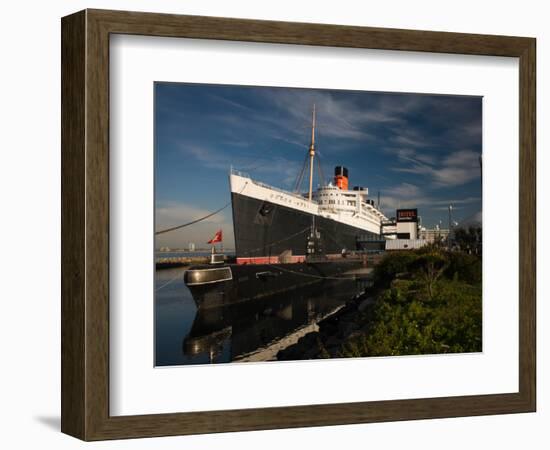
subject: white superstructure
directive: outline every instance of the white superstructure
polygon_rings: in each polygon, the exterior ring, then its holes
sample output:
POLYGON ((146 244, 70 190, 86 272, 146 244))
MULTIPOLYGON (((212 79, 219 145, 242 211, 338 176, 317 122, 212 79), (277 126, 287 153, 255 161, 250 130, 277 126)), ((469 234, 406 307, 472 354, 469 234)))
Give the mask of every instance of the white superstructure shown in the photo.
POLYGON ((330 183, 328 185, 320 188, 315 192, 313 197, 318 205, 318 212, 321 216, 357 227, 358 228, 376 233, 380 233, 381 222, 387 220, 384 214, 375 207, 373 202, 367 199, 368 190, 344 190, 330 183))
POLYGON ((314 191, 311 202, 307 197, 308 194, 301 195, 282 190, 252 179, 246 174, 232 169, 230 175, 231 192, 300 211, 306 213, 319 216, 363 230, 377 234, 381 234, 381 223, 389 219, 374 206, 374 202, 366 198, 368 193, 367 189, 359 190, 344 190, 330 183, 314 191))

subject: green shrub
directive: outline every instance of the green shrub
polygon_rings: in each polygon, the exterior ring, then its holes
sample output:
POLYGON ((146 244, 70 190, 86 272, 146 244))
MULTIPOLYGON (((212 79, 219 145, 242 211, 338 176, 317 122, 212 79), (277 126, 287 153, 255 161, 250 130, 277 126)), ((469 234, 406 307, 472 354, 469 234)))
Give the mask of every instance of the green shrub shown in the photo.
POLYGON ((366 332, 343 343, 340 356, 384 356, 438 353, 479 352, 482 348, 481 258, 457 252, 448 252, 432 247, 415 251, 389 253, 375 270, 375 282, 380 291, 374 305, 357 318, 366 332), (408 274, 398 278, 397 274, 408 274))
POLYGON ((409 272, 410 265, 414 262, 418 255, 410 251, 399 251, 397 252, 387 253, 379 264, 374 269, 374 283, 381 287, 389 287, 390 283, 395 279, 398 274, 409 272))
POLYGON ((457 279, 473 285, 481 283, 482 279, 482 260, 480 256, 475 256, 460 252, 450 252, 447 256, 449 264, 445 272, 445 276, 450 279, 457 279))

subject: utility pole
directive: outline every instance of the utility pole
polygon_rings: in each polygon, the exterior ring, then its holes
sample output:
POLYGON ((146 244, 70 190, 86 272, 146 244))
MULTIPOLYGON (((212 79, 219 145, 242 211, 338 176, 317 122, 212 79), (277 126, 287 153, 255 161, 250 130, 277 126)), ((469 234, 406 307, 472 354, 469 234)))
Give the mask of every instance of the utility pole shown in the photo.
POLYGON ((449 205, 448 210, 448 214, 449 226, 447 242, 448 248, 449 250, 451 247, 451 241, 452 221, 452 209, 453 209, 452 205, 449 205))

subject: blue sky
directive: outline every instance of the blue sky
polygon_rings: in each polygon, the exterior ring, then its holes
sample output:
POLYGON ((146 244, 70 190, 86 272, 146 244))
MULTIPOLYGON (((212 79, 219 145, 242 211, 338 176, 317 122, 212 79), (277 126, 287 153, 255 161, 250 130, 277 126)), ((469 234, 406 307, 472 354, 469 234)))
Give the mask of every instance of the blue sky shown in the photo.
MULTIPOLYGON (((368 187, 371 198, 376 199, 380 190, 382 208, 388 217, 393 216, 397 207, 417 207, 425 225, 431 227, 440 222, 447 223, 447 206, 452 203, 454 219, 459 222, 481 211, 479 156, 482 148, 482 97, 259 87, 163 83, 155 83, 155 217, 157 230, 192 220, 220 207, 230 200, 228 173, 230 166, 249 173, 252 177, 277 187, 292 190, 309 145, 311 130, 311 109, 315 102, 317 113, 316 149, 321 160, 325 179, 330 179, 335 165, 345 165, 349 170, 350 186, 359 185, 368 187)), ((230 207, 205 222, 173 232, 157 236, 156 246, 186 247, 190 241, 202 246, 221 227, 224 231, 224 243, 228 248, 233 246, 231 211, 230 207)))

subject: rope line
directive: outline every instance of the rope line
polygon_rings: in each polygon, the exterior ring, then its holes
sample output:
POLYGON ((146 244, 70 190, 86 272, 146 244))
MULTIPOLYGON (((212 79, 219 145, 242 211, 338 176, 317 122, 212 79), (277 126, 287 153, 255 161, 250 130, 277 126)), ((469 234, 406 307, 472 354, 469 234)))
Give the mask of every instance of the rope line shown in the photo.
POLYGON ((243 253, 244 254, 251 255, 251 254, 263 249, 267 247, 271 247, 275 245, 288 240, 298 235, 310 230, 310 229, 309 225, 308 227, 295 233, 280 240, 267 244, 264 246, 253 249, 243 253))
POLYGON ((307 152, 301 169, 301 170, 296 179, 293 193, 297 193, 300 191, 303 178, 306 166, 307 166, 308 155, 307 152))
POLYGON ((170 284, 174 281, 179 278, 180 274, 179 271, 173 278, 159 287, 155 289, 155 292, 157 292, 159 291, 170 284))
POLYGON ((349 277, 337 277, 323 276, 311 274, 307 274, 286 269, 282 268, 282 267, 270 264, 266 264, 266 265, 282 271, 306 277, 321 279, 336 280, 355 280, 356 278, 355 276, 349 277))
POLYGON ((231 201, 227 202, 224 206, 213 212, 205 216, 187 223, 166 229, 155 232, 155 235, 157 235, 165 233, 186 227, 202 221, 220 212, 226 208, 231 204, 231 201))
MULTIPOLYGON (((155 232, 155 235, 157 235, 165 233, 186 227, 202 221, 210 217, 211 217, 225 209, 231 204, 231 200, 225 204, 225 205, 213 212, 207 215, 187 223, 169 228, 155 232)), ((247 181, 239 193, 240 195, 248 183, 247 181)))

